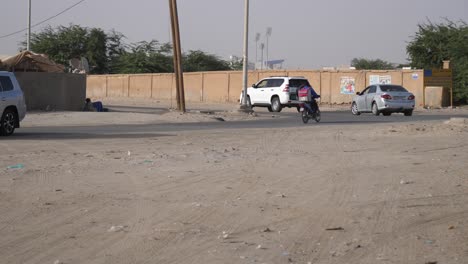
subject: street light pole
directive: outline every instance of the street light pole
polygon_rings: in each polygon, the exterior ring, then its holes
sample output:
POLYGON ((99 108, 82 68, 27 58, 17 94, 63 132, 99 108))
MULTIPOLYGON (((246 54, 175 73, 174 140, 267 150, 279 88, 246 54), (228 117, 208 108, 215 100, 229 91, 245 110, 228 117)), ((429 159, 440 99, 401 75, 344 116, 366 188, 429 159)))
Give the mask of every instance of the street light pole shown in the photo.
POLYGON ((257 70, 258 56, 258 42, 260 39, 260 33, 256 33, 255 41, 256 45, 255 63, 255 70, 257 70))
POLYGON ((27 50, 30 51, 31 32, 31 0, 28 0, 28 21, 27 38, 27 50))
POLYGON ((264 62, 264 50, 265 44, 263 43, 260 44, 261 54, 261 60, 260 58, 261 62, 261 70, 263 70, 264 62))
POLYGON ((248 70, 248 40, 249 18, 249 0, 245 0, 244 22, 244 36, 243 57, 243 93, 241 107, 240 106, 241 111, 246 112, 252 112, 251 108, 248 104, 247 100, 248 70))
POLYGON ((266 33, 266 65, 268 70, 269 68, 269 37, 270 37, 272 32, 272 28, 270 27, 268 27, 266 33))

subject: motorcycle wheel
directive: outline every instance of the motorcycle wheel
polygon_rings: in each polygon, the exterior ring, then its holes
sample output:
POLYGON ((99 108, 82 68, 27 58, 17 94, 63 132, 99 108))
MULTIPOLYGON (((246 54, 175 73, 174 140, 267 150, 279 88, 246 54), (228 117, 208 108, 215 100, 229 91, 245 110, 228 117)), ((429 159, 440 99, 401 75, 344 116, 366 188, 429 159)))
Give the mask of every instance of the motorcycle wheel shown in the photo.
POLYGON ((302 111, 301 116, 302 116, 302 120, 304 124, 308 123, 309 119, 308 111, 307 110, 303 110, 305 111, 302 111))
POLYGON ((316 122, 320 122, 321 118, 321 114, 320 110, 317 109, 316 113, 314 114, 314 118, 316 122))

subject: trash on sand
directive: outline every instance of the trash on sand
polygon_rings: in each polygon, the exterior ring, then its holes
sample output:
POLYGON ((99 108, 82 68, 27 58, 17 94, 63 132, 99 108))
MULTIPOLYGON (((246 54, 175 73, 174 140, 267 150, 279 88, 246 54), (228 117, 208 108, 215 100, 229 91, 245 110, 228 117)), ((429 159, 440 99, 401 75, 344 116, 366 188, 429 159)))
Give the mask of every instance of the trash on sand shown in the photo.
POLYGON ((117 232, 124 231, 124 228, 127 226, 113 226, 107 231, 110 232, 117 232))
POLYGON ((128 151, 127 154, 129 156, 131 156, 131 151, 128 151))
POLYGON ((412 184, 414 182, 410 181, 401 180, 400 183, 400 184, 404 185, 408 184, 412 184))
POLYGON ((436 261, 429 261, 424 264, 438 264, 438 262, 436 261))
POLYGON ((447 229, 451 230, 455 229, 455 226, 451 226, 447 229))
POLYGON ((430 245, 430 244, 434 244, 434 241, 432 240, 425 240, 425 242, 423 243, 430 245))
POLYGON ((153 163, 153 161, 151 160, 144 160, 143 163, 146 164, 153 163))
POLYGON ((226 120, 220 117, 217 117, 213 119, 224 122, 226 120))
POLYGON ((331 228, 327 228, 324 230, 329 231, 340 231, 345 229, 342 227, 333 227, 331 228))
POLYGON ((8 165, 7 169, 15 170, 16 169, 23 169, 25 167, 24 164, 17 164, 9 166, 8 165))
POLYGON ((228 232, 224 231, 222 232, 222 236, 218 236, 218 239, 224 238, 222 239, 228 239, 230 234, 228 232))
POLYGON ((64 263, 59 260, 57 260, 53 262, 55 263, 53 264, 62 264, 64 263))
POLYGON ((272 230, 271 229, 267 227, 268 228, 263 229, 262 232, 272 232, 272 230))
POLYGON ((259 245, 255 248, 259 249, 263 249, 262 245, 259 245))
POLYGON ((283 198, 287 197, 286 196, 285 194, 279 194, 276 196, 283 198))
POLYGON ((57 189, 54 191, 59 192, 64 191, 61 189, 57 189))

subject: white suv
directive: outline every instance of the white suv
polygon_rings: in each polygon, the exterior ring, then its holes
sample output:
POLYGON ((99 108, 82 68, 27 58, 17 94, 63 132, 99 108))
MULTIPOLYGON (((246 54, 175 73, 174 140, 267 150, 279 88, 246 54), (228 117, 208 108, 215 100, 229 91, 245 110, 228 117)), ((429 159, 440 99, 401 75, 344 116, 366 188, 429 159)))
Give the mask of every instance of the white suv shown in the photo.
POLYGON ((0 72, 0 115, 1 113, 0 122, 0 136, 8 136, 12 134, 16 128, 20 128, 20 121, 25 117, 26 113, 26 106, 23 93, 17 80, 14 74, 10 72, 0 72))
MULTIPOLYGON (((307 79, 303 77, 293 77, 281 76, 279 77, 269 77, 261 80, 247 89, 247 104, 252 107, 256 106, 267 107, 270 112, 280 112, 283 107, 298 107, 297 96, 297 89, 303 85, 310 85, 307 79)), ((243 94, 243 90, 239 98, 242 105, 243 94)))

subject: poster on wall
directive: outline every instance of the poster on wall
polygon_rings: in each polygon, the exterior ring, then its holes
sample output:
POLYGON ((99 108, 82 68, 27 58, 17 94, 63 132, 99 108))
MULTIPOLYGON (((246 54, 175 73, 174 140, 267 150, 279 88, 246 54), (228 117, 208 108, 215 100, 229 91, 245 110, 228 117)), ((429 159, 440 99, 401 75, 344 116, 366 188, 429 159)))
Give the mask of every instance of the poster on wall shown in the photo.
POLYGON ((370 75, 369 77, 369 81, 370 85, 381 84, 391 84, 391 75, 386 75, 382 76, 378 75, 370 75))
POLYGON ((391 76, 389 75, 385 75, 387 76, 379 76, 379 83, 382 84, 391 84, 391 76))
POLYGON ((341 94, 355 94, 355 79, 351 77, 341 77, 340 86, 341 94))
POLYGON ((379 75, 370 75, 369 78, 369 84, 372 85, 379 84, 379 75))

